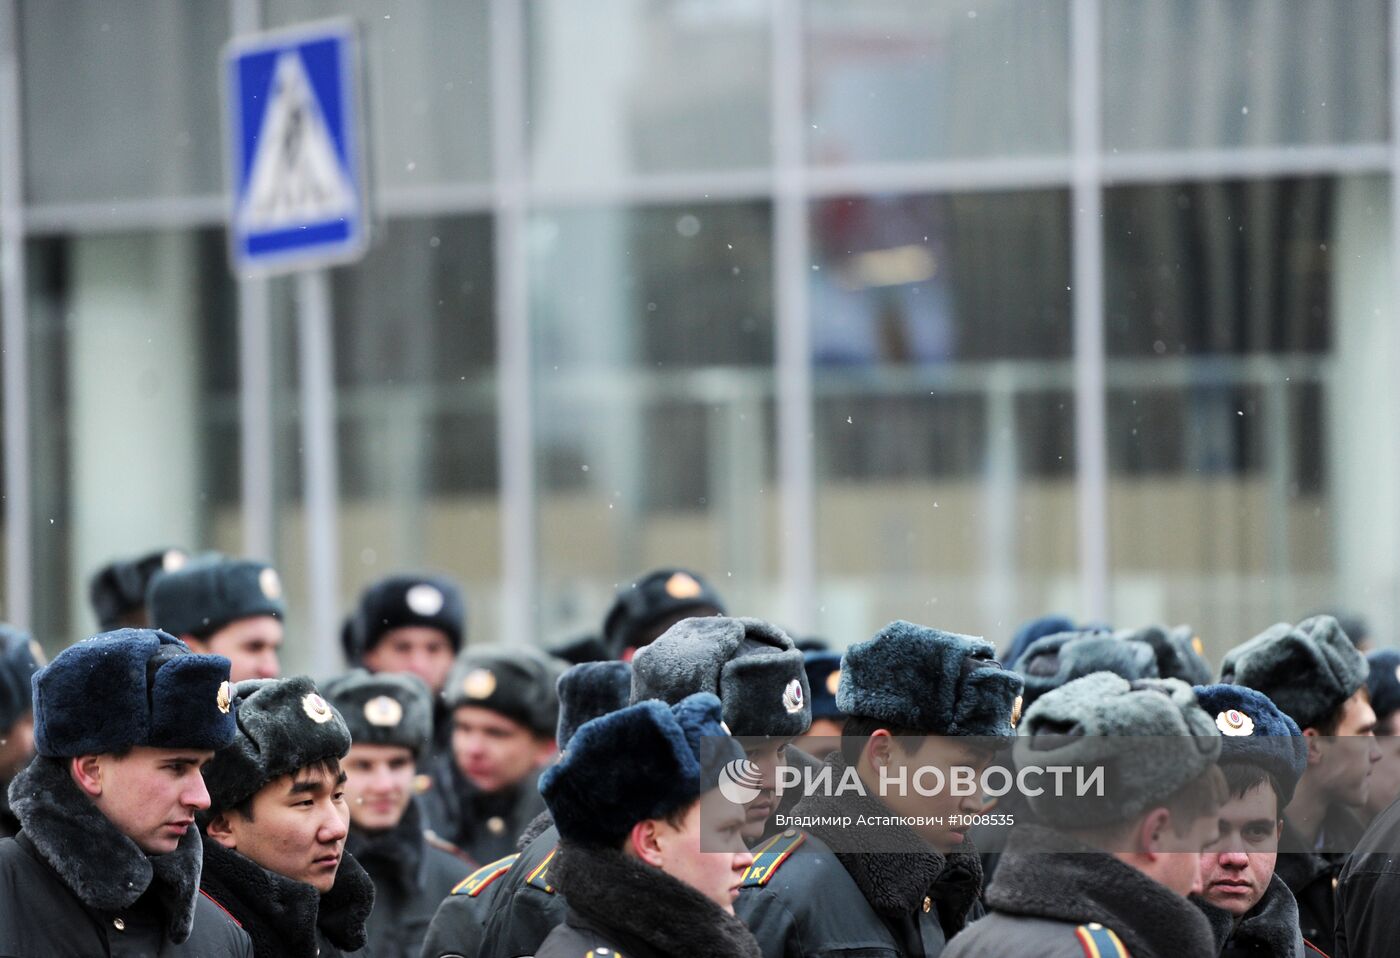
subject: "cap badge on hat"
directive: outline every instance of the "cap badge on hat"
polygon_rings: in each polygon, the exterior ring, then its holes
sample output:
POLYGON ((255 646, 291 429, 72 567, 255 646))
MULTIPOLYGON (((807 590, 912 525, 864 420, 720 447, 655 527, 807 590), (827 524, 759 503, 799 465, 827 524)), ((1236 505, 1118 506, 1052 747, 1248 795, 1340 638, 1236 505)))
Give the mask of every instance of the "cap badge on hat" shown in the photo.
POLYGON ((411 611, 420 616, 429 617, 437 615, 444 606, 445 598, 441 590, 430 584, 422 583, 409 588, 405 595, 405 602, 411 611))
POLYGON ((1205 655, 1205 650, 1204 645, 1199 636, 1193 636, 1190 643, 1192 648, 1197 655, 1204 657, 1205 655))
POLYGON ((318 694, 313 692, 305 695, 301 702, 304 711, 316 724, 323 724, 331 720, 333 713, 327 702, 318 694))
POLYGON ((675 572, 667 581, 664 588, 666 593, 674 599, 690 599, 699 596, 704 590, 695 578, 685 572, 675 572))
POLYGON ((834 697, 838 692, 841 674, 839 669, 829 674, 825 683, 827 691, 834 697))
POLYGON ((363 711, 366 720, 372 725, 380 727, 393 727, 399 724, 403 716, 403 707, 394 697, 382 695, 370 699, 365 703, 363 711))
POLYGON ((1013 702, 1010 718, 1010 726, 1014 729, 1018 724, 1021 717, 1023 702, 1023 696, 1018 695, 1013 702))
POLYGON ((1221 711, 1216 717, 1215 723, 1222 735, 1236 737, 1249 736, 1253 734, 1254 728, 1254 722, 1249 716, 1236 709, 1221 711))
POLYGON ((172 549, 165 552, 162 557, 161 562, 162 570, 166 572, 172 572, 180 570, 187 564, 188 558, 187 554, 180 550, 176 549, 172 549))
POLYGON ((282 594, 282 585, 278 573, 271 566, 263 569, 259 575, 259 586, 264 596, 270 600, 278 600, 282 594))
POLYGON ((463 680, 462 687, 467 697, 473 699, 485 699, 490 697, 497 687, 497 681, 495 675, 487 668, 477 668, 470 671, 463 680))
POLYGON ((228 714, 231 707, 231 687, 229 681, 223 681, 220 686, 217 693, 216 704, 219 710, 223 714, 228 714))
POLYGON ((426 774, 417 774, 413 780, 413 789, 415 794, 423 794, 430 790, 433 783, 431 777, 426 774))
POLYGON ((790 714, 795 714, 801 712, 804 706, 804 696, 800 680, 794 679, 788 683, 783 694, 782 699, 785 710, 790 714))
POLYGON ((31 656, 37 665, 42 667, 48 663, 42 647, 37 640, 31 638, 28 644, 28 648, 31 656))
POLYGON ((725 735, 732 736, 732 733, 727 723, 721 720, 719 724, 721 729, 725 735))

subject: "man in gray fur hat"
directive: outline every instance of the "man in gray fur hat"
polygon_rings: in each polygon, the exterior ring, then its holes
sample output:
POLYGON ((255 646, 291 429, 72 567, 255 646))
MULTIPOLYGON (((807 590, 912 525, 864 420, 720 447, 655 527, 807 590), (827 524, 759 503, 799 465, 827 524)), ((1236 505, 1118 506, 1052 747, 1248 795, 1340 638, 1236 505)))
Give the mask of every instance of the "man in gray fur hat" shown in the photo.
POLYGON ((432 733, 432 703, 429 689, 415 674, 377 673, 357 669, 324 685, 325 697, 345 720, 353 742, 342 764, 347 776, 344 790, 351 820, 345 848, 366 870, 375 884, 375 906, 366 928, 369 952, 378 958, 417 958, 434 911, 471 869, 455 848, 426 830, 413 786, 418 755, 428 747, 432 733))
POLYGON ((1365 804, 1369 794, 1371 767, 1381 757, 1373 736, 1376 720, 1366 683, 1369 671, 1366 660, 1332 616, 1317 616, 1293 625, 1280 623, 1228 652, 1222 662, 1221 682, 1246 686, 1266 695, 1301 728, 1308 741, 1308 767, 1285 811, 1277 871, 1297 898, 1303 935, 1325 953, 1333 954, 1337 917, 1334 890, 1344 862, 1363 832, 1353 808, 1365 804))
POLYGON ((842 750, 828 759, 829 781, 843 783, 833 794, 805 794, 791 812, 808 830, 791 828, 755 849, 756 859, 747 874, 735 912, 748 923, 767 958, 845 954, 874 954, 920 958, 938 955, 977 912, 981 886, 981 866, 958 818, 981 810, 981 797, 944 790, 931 798, 906 788, 885 789, 882 783, 932 768, 946 775, 956 766, 983 771, 997 746, 978 736, 1008 736, 1019 710, 1021 677, 1001 667, 990 642, 896 621, 868 641, 850 646, 843 659, 836 704, 847 717, 842 750), (857 816, 873 824, 848 827, 841 822, 857 816))
POLYGON ((1190 687, 1175 679, 1129 681, 1110 673, 1094 673, 1043 695, 1020 722, 1013 750, 1017 769, 1057 767, 1104 770, 1105 789, 1087 794, 1046 786, 1028 794, 1037 823, 1017 822, 987 894, 988 913, 952 942, 946 958, 1003 958, 1010 955, 1080 958, 1087 954, 1113 958, 1173 958, 1215 955, 1216 943, 1207 919, 1185 897, 1200 887, 1200 852, 1220 836, 1216 813, 1227 792, 1216 763, 1221 739, 1213 721, 1198 705, 1190 687))

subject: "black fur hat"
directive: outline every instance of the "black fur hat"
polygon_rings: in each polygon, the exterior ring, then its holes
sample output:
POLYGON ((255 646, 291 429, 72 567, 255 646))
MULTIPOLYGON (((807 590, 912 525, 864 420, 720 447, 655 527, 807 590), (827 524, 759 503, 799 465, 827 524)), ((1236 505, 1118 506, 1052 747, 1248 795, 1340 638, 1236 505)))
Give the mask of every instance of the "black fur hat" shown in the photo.
POLYGON ((561 674, 556 685, 559 702, 559 714, 556 739, 559 748, 564 750, 580 726, 593 719, 625 707, 629 702, 631 688, 632 672, 629 664, 615 661, 581 663, 571 667, 561 674))
POLYGON ((841 719, 843 716, 836 702, 836 696, 839 686, 842 657, 840 653, 827 651, 806 651, 804 655, 804 664, 811 693, 811 703, 813 718, 841 719))
POLYGON ((218 751, 202 772, 211 799, 210 816, 239 805, 274 780, 320 761, 344 758, 352 741, 344 719, 319 693, 311 678, 299 676, 279 679, 248 679, 233 685, 233 699, 237 720, 237 733, 230 744, 218 751))
POLYGON ((350 616, 342 633, 342 639, 348 661, 355 663, 389 631, 406 626, 422 626, 437 629, 447 636, 455 653, 461 650, 466 626, 465 604, 459 588, 445 577, 431 575, 396 575, 379 580, 365 589, 354 612, 350 616))
POLYGON ((1307 768, 1307 742, 1296 723, 1286 715, 1264 694, 1240 685, 1215 684, 1193 688, 1200 708, 1213 717, 1221 736, 1220 764, 1250 764, 1268 771, 1280 789, 1279 811, 1291 801, 1297 784, 1307 768))
POLYGON ((234 621, 263 615, 283 618, 285 613, 281 581, 276 571, 265 563, 217 556, 197 559, 174 571, 158 573, 151 581, 147 601, 149 617, 153 625, 177 636, 191 635, 201 639, 207 638, 234 621))
POLYGON ((230 660, 218 655, 196 655, 171 635, 152 629, 125 629, 98 635, 68 647, 32 676, 36 748, 40 755, 59 758, 115 752, 137 745, 161 748, 217 749, 227 745, 236 732, 229 691, 230 660))
POLYGON ((350 733, 353 744, 393 745, 409 748, 417 755, 429 744, 433 732, 432 697, 426 685, 416 675, 397 673, 371 673, 363 669, 355 669, 324 684, 323 695, 342 717, 350 733))
POLYGON ((1126 630, 1115 633, 1118 638, 1144 642, 1154 650, 1158 675, 1163 678, 1175 678, 1195 686, 1210 684, 1214 673, 1205 656, 1204 644, 1192 628, 1186 625, 1171 627, 1154 625, 1135 630, 1126 630))
POLYGON ((43 651, 35 640, 27 633, 0 623, 0 737, 32 708, 32 676, 45 662, 43 651))
POLYGON ((888 722, 899 729, 944 735, 1005 736, 1012 735, 1023 689, 1022 677, 1002 667, 995 657, 995 647, 981 638, 955 634, 903 621, 892 622, 869 640, 850 646, 843 658, 836 705, 848 716, 862 716, 888 722))
POLYGON ((725 604, 707 581, 696 572, 677 568, 664 568, 650 572, 618 590, 603 623, 602 639, 610 657, 620 657, 627 648, 642 645, 648 631, 687 612, 703 615, 726 615, 725 604))
POLYGON ((811 725, 810 693, 802 653, 795 649, 791 639, 778 627, 758 619, 713 616, 681 620, 633 657, 632 702, 655 698, 671 704, 700 691, 717 695, 723 703, 723 718, 736 736, 796 736, 805 733, 811 725))
POLYGON ((189 560, 188 554, 179 549, 161 549, 132 559, 112 561, 95 572, 89 583, 89 602, 102 632, 121 628, 125 617, 145 606, 149 586, 153 577, 160 572, 171 572, 183 567, 189 560))
POLYGON ((555 685, 565 666, 562 662, 533 647, 500 645, 468 647, 455 662, 442 695, 448 707, 477 706, 492 710, 524 725, 540 736, 554 736, 557 731, 559 704, 555 685))
POLYGON ((1221 683, 1242 685, 1262 692, 1304 729, 1322 724, 1366 682, 1370 670, 1366 660, 1332 616, 1317 616, 1293 625, 1279 623, 1226 653, 1221 667, 1221 683))
POLYGON ((617 846, 637 822, 666 816, 693 803, 707 790, 718 786, 721 768, 744 757, 743 749, 730 737, 721 718, 721 704, 712 693, 694 694, 671 706, 655 700, 643 701, 582 724, 557 762, 540 776, 540 790, 563 840, 605 846, 617 846))
POLYGON ((1367 660, 1369 669, 1367 683, 1373 709, 1379 721, 1383 721, 1400 709, 1400 650, 1392 649, 1382 649, 1368 653, 1367 660))

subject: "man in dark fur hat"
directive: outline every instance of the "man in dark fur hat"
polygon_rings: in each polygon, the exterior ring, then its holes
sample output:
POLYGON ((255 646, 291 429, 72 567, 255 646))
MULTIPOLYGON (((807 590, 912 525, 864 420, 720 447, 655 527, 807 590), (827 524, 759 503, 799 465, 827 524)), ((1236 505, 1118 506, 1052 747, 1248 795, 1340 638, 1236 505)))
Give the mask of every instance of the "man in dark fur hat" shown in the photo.
POLYGON ((90 958, 95 955, 186 956, 252 956, 249 937, 218 907, 198 893, 203 851, 194 819, 211 802, 200 768, 237 733, 228 695, 229 661, 224 657, 195 655, 170 635, 158 631, 129 629, 101 635, 69 647, 33 676, 34 737, 39 756, 13 780, 8 794, 22 828, 17 837, 0 841, 0 955, 51 958, 90 958))

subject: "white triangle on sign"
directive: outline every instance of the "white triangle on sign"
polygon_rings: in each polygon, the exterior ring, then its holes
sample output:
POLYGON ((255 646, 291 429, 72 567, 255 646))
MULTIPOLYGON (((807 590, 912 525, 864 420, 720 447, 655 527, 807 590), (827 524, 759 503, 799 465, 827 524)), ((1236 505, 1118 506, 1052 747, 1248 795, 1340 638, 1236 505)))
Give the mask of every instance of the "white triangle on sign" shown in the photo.
POLYGON ((318 101, 307 76, 301 57, 293 50, 279 54, 249 180, 238 216, 244 232, 260 232, 301 226, 354 215, 356 203, 355 191, 341 164, 318 101))

